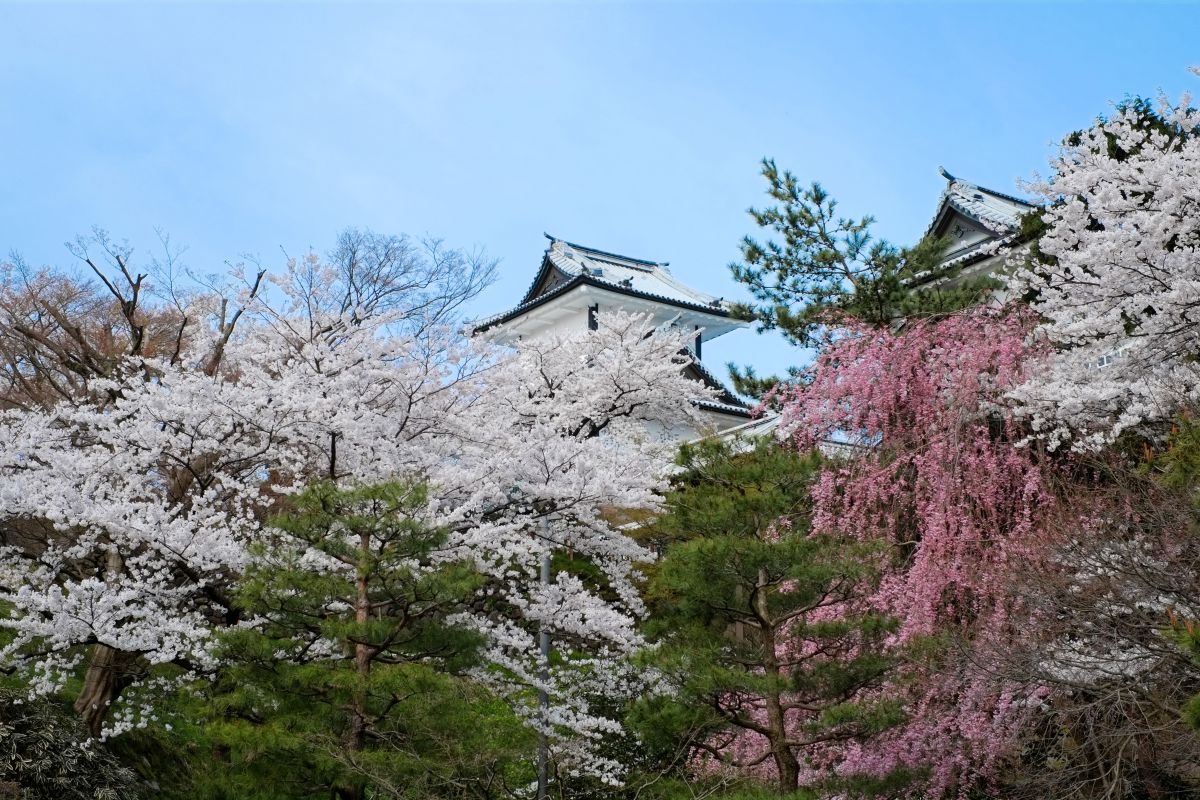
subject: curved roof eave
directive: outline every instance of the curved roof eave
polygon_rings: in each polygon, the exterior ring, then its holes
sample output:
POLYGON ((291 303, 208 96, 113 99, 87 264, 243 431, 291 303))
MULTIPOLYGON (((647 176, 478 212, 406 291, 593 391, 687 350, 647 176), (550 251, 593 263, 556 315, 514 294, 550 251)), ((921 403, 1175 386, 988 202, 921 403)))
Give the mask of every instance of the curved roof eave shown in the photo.
POLYGON ((684 310, 697 312, 724 319, 732 319, 728 310, 723 307, 693 303, 628 287, 593 276, 580 274, 573 277, 550 290, 523 302, 513 308, 484 319, 473 324, 473 330, 478 333, 496 325, 508 321, 561 295, 578 286, 585 285, 627 296, 673 306, 684 310))

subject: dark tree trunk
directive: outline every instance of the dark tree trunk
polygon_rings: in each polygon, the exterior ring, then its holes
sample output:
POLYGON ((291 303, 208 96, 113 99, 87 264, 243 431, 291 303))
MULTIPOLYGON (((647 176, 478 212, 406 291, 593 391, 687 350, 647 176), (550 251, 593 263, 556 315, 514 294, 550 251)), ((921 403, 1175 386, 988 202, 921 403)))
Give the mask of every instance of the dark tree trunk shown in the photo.
POLYGON ((129 682, 128 668, 131 660, 128 654, 103 644, 92 646, 91 657, 82 687, 73 707, 80 716, 92 737, 98 737, 111 705, 129 682))
MULTIPOLYGON (((81 689, 74 706, 93 738, 98 738, 109 709, 120 693, 130 682, 129 668, 135 656, 103 644, 92 645, 91 656, 81 689)), ((119 581, 123 566, 123 558, 114 548, 108 554, 106 560, 106 581, 113 586, 119 581)))
MULTIPOLYGON (((766 703, 768 736, 772 757, 778 771, 780 792, 785 794, 797 791, 799 780, 799 763, 787 739, 786 720, 779 689, 774 687, 765 697, 766 703)), ((775 622, 770 615, 764 592, 767 584, 767 577, 764 569, 760 573, 755 608, 761 627, 764 672, 777 680, 782 676, 776 650, 777 644, 775 622)))

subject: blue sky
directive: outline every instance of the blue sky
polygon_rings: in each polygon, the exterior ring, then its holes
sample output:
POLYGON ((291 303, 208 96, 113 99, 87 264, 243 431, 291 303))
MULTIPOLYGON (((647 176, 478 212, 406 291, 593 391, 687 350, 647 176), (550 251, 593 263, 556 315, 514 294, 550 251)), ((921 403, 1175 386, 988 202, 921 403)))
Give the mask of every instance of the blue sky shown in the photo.
MULTIPOLYGON (((725 268, 751 224, 744 210, 763 199, 757 161, 769 155, 804 179, 819 179, 850 214, 874 213, 881 236, 903 244, 920 236, 943 186, 936 167, 1004 192, 1045 165, 1052 143, 1126 95, 1200 88, 1187 67, 1200 61, 1200 5, 1184 3, 707 3, 237 4, 0 4, 0 252, 19 251, 32 263, 72 264, 61 243, 97 224, 151 255, 159 227, 188 248, 184 261, 199 273, 213 272, 245 252, 277 265, 286 251, 327 250, 343 226, 440 236, 453 245, 482 246, 501 262, 500 279, 472 309, 480 314, 509 307, 526 288, 545 245, 541 232, 624 254, 670 262, 677 276, 715 295, 739 296, 725 268)), ((798 358, 783 343, 744 331, 705 345, 705 358, 716 367, 730 359, 777 371, 798 358)))

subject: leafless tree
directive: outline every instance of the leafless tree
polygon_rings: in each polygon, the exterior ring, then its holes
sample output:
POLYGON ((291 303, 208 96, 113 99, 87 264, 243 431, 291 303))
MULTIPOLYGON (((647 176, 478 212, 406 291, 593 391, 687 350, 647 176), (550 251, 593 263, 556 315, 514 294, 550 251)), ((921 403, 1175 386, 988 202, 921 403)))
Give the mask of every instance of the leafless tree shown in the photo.
POLYGON ((335 248, 329 253, 328 263, 337 270, 338 283, 342 287, 340 311, 356 319, 385 312, 394 312, 410 326, 418 327, 451 324, 463 305, 491 282, 495 275, 496 262, 487 258, 481 251, 465 251, 447 248, 441 239, 427 238, 415 241, 404 235, 387 235, 349 227, 339 235, 335 248))
POLYGON ((1181 706, 1200 689, 1200 673, 1166 633, 1175 614, 1195 620, 1200 609, 1200 516, 1188 495, 1162 486, 1114 456, 1085 462, 1061 489, 1054 515, 1052 557, 1022 565, 1017 574, 1018 589, 1028 601, 1028 630, 1019 639, 1027 645, 993 655, 1005 677, 1044 691, 1044 703, 1023 742, 1022 768, 1011 773, 1005 797, 1074 800, 1125 800, 1135 798, 1179 798, 1200 796, 1200 735, 1180 718, 1181 706))

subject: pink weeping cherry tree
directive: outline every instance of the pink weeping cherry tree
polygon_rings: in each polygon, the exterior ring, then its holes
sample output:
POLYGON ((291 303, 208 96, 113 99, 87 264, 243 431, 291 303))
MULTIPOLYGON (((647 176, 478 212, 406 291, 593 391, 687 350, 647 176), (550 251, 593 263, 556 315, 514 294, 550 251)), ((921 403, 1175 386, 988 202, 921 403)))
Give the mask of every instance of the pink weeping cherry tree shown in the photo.
POLYGON ((812 756, 844 776, 882 777, 900 770, 919 775, 923 797, 950 796, 993 778, 1013 745, 1023 716, 1036 701, 1037 689, 997 681, 978 664, 991 646, 1022 635, 1023 606, 1006 577, 1013 564, 1038 558, 1042 518, 1051 500, 1036 449, 1024 444, 1024 434, 1006 405, 1005 393, 1022 382, 1041 351, 1029 336, 1033 320, 1020 311, 975 310, 943 318, 911 322, 898 331, 847 323, 830 336, 804 382, 776 391, 782 414, 780 436, 789 445, 806 450, 828 440, 844 442, 828 459, 813 490, 813 531, 887 543, 890 551, 882 577, 870 602, 899 621, 892 645, 916 654, 918 642, 951 642, 928 657, 910 657, 887 690, 903 702, 907 721, 876 737, 812 756))

